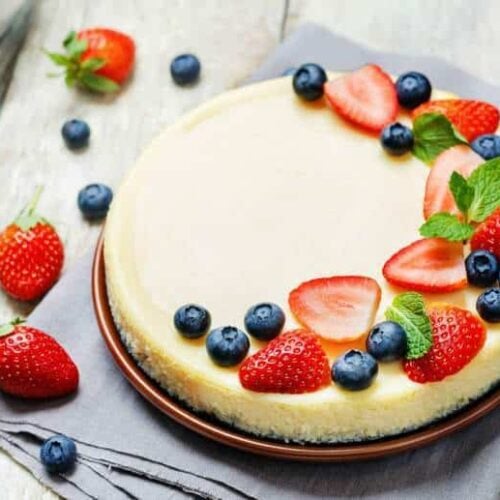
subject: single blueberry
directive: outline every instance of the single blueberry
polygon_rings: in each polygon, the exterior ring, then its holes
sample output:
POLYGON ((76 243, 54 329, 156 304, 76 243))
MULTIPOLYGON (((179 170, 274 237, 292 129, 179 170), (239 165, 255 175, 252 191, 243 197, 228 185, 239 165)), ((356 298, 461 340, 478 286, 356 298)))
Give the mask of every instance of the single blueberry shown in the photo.
POLYGON ((73 119, 65 122, 61 130, 62 135, 65 142, 68 148, 73 149, 79 149, 87 146, 89 141, 90 135, 90 127, 85 121, 77 119, 73 119))
POLYGON ((247 335, 242 331, 235 327, 229 326, 219 328, 215 329, 210 332, 206 339, 206 348, 209 355, 213 362, 219 366, 228 367, 239 364, 247 355, 250 345, 247 335))
POLYGON ((370 354, 354 349, 348 351, 338 358, 333 364, 331 372, 333 381, 348 390, 356 391, 365 389, 371 385, 378 372, 378 364, 374 357, 370 354))
POLYGON ((324 92, 324 85, 327 81, 327 77, 326 73, 322 67, 316 64, 308 63, 299 67, 294 74, 293 79, 293 87, 296 94, 302 98, 308 101, 316 100, 322 97, 324 92))
POLYGON ((476 307, 479 314, 482 319, 488 322, 493 323, 500 323, 500 288, 491 288, 482 293, 477 300, 476 307))
POLYGON ((171 63, 170 68, 171 75, 174 81, 179 85, 186 85, 194 83, 199 77, 201 69, 201 65, 199 60, 194 54, 183 54, 174 58, 171 63))
POLYGON ((499 273, 499 264, 495 255, 487 250, 476 250, 469 254, 465 261, 467 279, 470 284, 480 287, 488 287, 493 285, 498 281, 499 273))
POLYGON ((113 198, 113 192, 107 185, 97 183, 88 185, 79 192, 78 197, 78 205, 83 215, 90 220, 96 220, 104 218, 106 216, 113 198))
POLYGON ((75 465, 77 451, 75 442, 71 439, 63 435, 56 435, 47 439, 42 445, 40 451, 40 458, 42 463, 49 472, 58 473, 68 472, 75 465))
POLYGON ((285 315, 283 311, 278 305, 271 303, 259 303, 259 304, 252 306, 245 315, 245 328, 251 335, 260 340, 271 340, 280 334, 285 323, 285 315))
POLYGON ((392 155, 399 156, 411 151, 414 143, 414 139, 412 130, 398 122, 385 126, 382 131, 380 137, 381 144, 386 152, 392 155))
POLYGON ((432 88, 431 84, 428 78, 421 73, 414 71, 413 71, 400 75, 396 82, 396 89, 399 103, 403 107, 409 109, 413 109, 430 99, 432 88))
POLYGON ((211 318, 208 310, 201 306, 194 304, 187 304, 179 308, 174 315, 174 323, 176 328, 181 335, 187 338, 198 338, 204 335, 208 331, 211 322, 211 318))
POLYGON ((480 136, 473 140, 471 144, 471 148, 484 159, 487 160, 495 158, 500 156, 500 136, 493 134, 486 134, 480 136))
POLYGON ((375 325, 369 334, 366 343, 367 351, 377 360, 385 362, 401 359, 405 355, 407 348, 407 336, 405 330, 398 323, 391 321, 385 321, 375 325))

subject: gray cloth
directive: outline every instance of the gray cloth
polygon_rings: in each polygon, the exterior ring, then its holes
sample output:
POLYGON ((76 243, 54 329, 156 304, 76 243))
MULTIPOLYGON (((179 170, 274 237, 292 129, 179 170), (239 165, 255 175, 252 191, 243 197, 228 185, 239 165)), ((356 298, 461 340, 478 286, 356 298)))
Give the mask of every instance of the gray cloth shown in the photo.
MULTIPOLYGON (((237 451, 205 439, 173 422, 144 400, 128 383, 116 367, 99 333, 92 308, 90 290, 91 260, 90 255, 66 275, 31 316, 30 323, 54 334, 68 350, 80 368, 81 380, 79 393, 71 398, 49 402, 29 402, 7 397, 0 397, 0 446, 28 468, 43 482, 65 497, 76 499, 97 498, 110 500, 126 498, 163 499, 193 497, 232 499, 325 498, 431 499, 443 497, 458 499, 491 499, 500 497, 500 477, 497 470, 500 457, 500 411, 494 412, 466 430, 423 449, 376 461, 353 464, 303 464, 268 459, 237 451), (78 465, 73 473, 64 477, 48 476, 38 461, 39 441, 56 432, 66 434, 78 440, 78 465)), ((368 61, 378 62, 394 74, 409 69, 420 69, 429 75, 434 83, 469 97, 475 96, 498 103, 498 89, 438 60, 383 54, 360 47, 315 26, 305 26, 288 39, 264 64, 253 79, 257 80, 279 75, 286 67, 312 60, 332 69, 352 69, 368 61)))

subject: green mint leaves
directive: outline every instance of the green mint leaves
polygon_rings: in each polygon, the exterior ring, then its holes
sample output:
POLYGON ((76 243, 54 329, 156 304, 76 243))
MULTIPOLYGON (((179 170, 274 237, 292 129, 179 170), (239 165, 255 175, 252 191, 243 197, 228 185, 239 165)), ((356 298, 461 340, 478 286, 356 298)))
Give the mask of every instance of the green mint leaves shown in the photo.
POLYGON ((468 220, 476 222, 481 222, 494 211, 500 204, 500 158, 494 158, 481 165, 472 173, 467 182, 474 192, 473 198, 468 209, 468 220))
POLYGON ((420 294, 413 292, 409 292, 398 295, 394 298, 393 302, 386 310, 385 315, 387 319, 396 322, 401 325, 407 335, 407 348, 406 359, 417 359, 422 357, 429 351, 432 346, 433 341, 431 324, 426 312, 423 298, 420 294))
POLYGON ((463 222, 455 215, 448 213, 443 212, 432 215, 420 228, 420 233, 423 237, 430 238, 438 237, 446 239, 450 241, 461 241, 468 240, 473 234, 474 230, 470 224, 463 222))
POLYGON ((431 163, 439 154, 453 146, 460 144, 467 144, 465 138, 456 130, 448 119, 443 115, 439 113, 427 113, 417 117, 413 123, 414 145, 412 152, 414 156, 426 163, 431 163))
POLYGON ((458 208, 461 212, 465 214, 469 209, 471 205, 474 198, 474 193, 475 191, 473 187, 469 185, 466 179, 462 175, 457 172, 453 172, 450 178, 449 183, 449 188, 454 198, 456 204, 458 208))

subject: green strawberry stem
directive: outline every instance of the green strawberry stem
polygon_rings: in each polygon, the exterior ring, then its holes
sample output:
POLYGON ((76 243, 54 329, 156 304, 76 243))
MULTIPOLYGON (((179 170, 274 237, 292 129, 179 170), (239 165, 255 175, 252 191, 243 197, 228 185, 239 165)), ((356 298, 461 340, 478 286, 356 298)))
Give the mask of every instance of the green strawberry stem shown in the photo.
POLYGON ((16 326, 25 323, 25 320, 19 317, 17 317, 9 323, 2 325, 0 325, 0 337, 8 335, 14 331, 16 326))
POLYGON ((38 186, 35 191, 34 195, 30 201, 23 209, 14 221, 14 224, 24 231, 28 231, 41 222, 47 222, 36 213, 37 206, 44 188, 42 186, 38 186))

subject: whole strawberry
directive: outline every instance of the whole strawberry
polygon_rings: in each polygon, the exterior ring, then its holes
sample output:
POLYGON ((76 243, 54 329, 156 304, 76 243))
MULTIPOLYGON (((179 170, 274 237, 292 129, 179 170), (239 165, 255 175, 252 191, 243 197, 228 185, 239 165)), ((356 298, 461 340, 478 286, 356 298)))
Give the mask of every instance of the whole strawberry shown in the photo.
POLYGON ((26 301, 36 300, 46 293, 54 284, 60 276, 64 260, 64 249, 61 240, 52 225, 36 213, 36 207, 42 189, 38 189, 31 201, 11 224, 0 233, 0 284, 9 295, 19 300, 26 301))
POLYGON ((79 378, 78 369, 67 353, 54 338, 35 328, 24 325, 18 319, 10 324, 0 327, 0 391, 19 397, 32 399, 53 398, 68 395, 77 389, 79 378))
POLYGON ((500 259, 500 207, 477 227, 471 240, 471 250, 487 250, 495 254, 498 259, 500 259))
POLYGON ((63 46, 66 52, 63 54, 46 52, 50 59, 57 65, 65 68, 65 81, 68 86, 78 85, 93 91, 105 93, 118 91, 122 83, 129 77, 133 69, 135 60, 135 43, 129 36, 118 31, 106 28, 93 28, 75 32, 70 32, 63 42, 63 46))
POLYGON ((296 330, 278 336, 265 347, 245 360, 240 368, 239 375, 242 386, 247 389, 258 392, 288 393, 292 394, 312 392, 331 382, 330 370, 327 357, 316 336, 306 330, 296 330))

